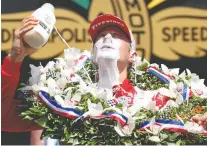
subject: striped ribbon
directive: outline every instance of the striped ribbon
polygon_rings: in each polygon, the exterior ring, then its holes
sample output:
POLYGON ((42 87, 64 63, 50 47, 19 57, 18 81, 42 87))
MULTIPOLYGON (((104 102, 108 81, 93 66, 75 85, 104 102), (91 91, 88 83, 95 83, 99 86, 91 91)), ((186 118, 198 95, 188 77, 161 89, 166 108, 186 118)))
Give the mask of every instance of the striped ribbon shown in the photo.
POLYGON ((184 101, 190 99, 188 98, 192 96, 192 92, 189 87, 185 84, 184 85, 183 94, 182 92, 183 99, 184 101))
POLYGON ((126 124, 128 120, 129 119, 125 116, 121 114, 114 112, 110 112, 99 116, 91 116, 91 118, 96 119, 107 118, 107 117, 115 120, 119 122, 122 126, 126 125, 126 124))
MULTIPOLYGON (((60 115, 74 120, 74 119, 78 118, 84 114, 79 111, 73 108, 68 108, 62 107, 62 106, 58 104, 52 99, 51 98, 48 93, 44 92, 45 91, 40 91, 39 94, 38 98, 46 105, 49 107, 55 112, 60 115)), ((127 118, 127 117, 121 114, 114 112, 110 112, 99 116, 91 116, 89 117, 95 119, 106 118, 110 118, 115 120, 121 124, 121 125, 125 125, 126 124, 128 119, 127 118)))
POLYGON ((156 68, 154 67, 150 67, 145 71, 152 74, 159 78, 161 80, 168 84, 170 83, 171 82, 169 81, 174 79, 170 76, 163 73, 156 68))
MULTIPOLYGON (((185 129, 184 128, 184 124, 182 122, 178 121, 168 120, 164 120, 156 119, 154 125, 158 125, 161 126, 165 125, 164 131, 165 130, 175 132, 183 133, 187 133, 189 132, 185 129)), ((145 130, 145 128, 149 128, 150 126, 150 121, 147 121, 143 123, 139 126, 142 127, 138 130, 145 130)), ((206 136, 207 136, 207 131, 204 131, 202 134, 206 136)))
POLYGON ((41 101, 48 106, 54 111, 60 115, 61 115, 68 118, 73 119, 74 119, 82 115, 83 114, 79 111, 75 109, 71 108, 67 108, 63 107, 60 105, 56 103, 57 102, 52 99, 51 98, 48 93, 44 92, 45 91, 40 91, 39 94, 39 96, 38 96, 41 101))

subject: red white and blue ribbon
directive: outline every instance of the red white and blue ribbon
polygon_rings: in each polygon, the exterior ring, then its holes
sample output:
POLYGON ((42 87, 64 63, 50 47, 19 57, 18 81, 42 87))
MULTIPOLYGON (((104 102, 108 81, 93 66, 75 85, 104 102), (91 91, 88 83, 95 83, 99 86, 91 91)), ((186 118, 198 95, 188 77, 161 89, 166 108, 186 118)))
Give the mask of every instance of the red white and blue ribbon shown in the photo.
POLYGON ((173 79, 173 78, 163 73, 154 67, 149 67, 146 72, 150 73, 154 75, 160 79, 160 80, 164 81, 164 82, 169 84, 171 79, 172 81, 173 79))
POLYGON ((96 119, 106 118, 110 118, 116 120, 117 121, 123 126, 127 124, 128 118, 122 114, 121 114, 114 112, 110 112, 99 116, 91 116, 91 118, 96 119))
MULTIPOLYGON (((79 118, 84 114, 79 111, 73 108, 67 108, 63 107, 60 105, 56 103, 57 102, 53 100, 49 95, 49 94, 43 91, 40 91, 39 94, 38 98, 46 105, 50 107, 53 111, 60 115, 71 119, 75 119, 79 118)), ((110 112, 105 114, 104 114, 100 116, 90 116, 90 118, 97 119, 104 118, 108 118, 113 119, 120 123, 121 125, 125 125, 126 124, 128 119, 127 118, 127 117, 122 114, 121 114, 114 112, 110 112)))
POLYGON ((40 91, 39 94, 40 100, 48 106, 54 111, 60 115, 61 115, 68 118, 73 119, 74 119, 82 115, 83 114, 79 111, 75 109, 71 108, 67 108, 63 107, 60 105, 56 103, 57 102, 52 99, 51 98, 48 93, 44 92, 45 91, 40 91))
POLYGON ((190 99, 188 98, 192 96, 192 92, 189 87, 185 84, 184 85, 183 92, 182 93, 183 99, 184 101, 190 99))
MULTIPOLYGON (((189 132, 184 129, 184 125, 183 123, 179 121, 167 120, 162 120, 156 119, 154 124, 157 125, 161 126, 164 125, 165 125, 165 128, 163 129, 170 131, 184 133, 185 133, 189 132)), ((141 124, 141 128, 138 130, 145 130, 145 128, 149 128, 150 126, 150 121, 147 121, 141 124)))
MULTIPOLYGON (((156 125, 161 126, 165 125, 164 130, 175 132, 184 133, 188 133, 188 131, 184 128, 184 124, 183 123, 179 121, 169 120, 164 120, 156 119, 154 124, 152 125, 156 125)), ((147 121, 143 123, 139 126, 142 127, 138 130, 145 130, 145 128, 149 128, 150 126, 151 121, 147 121)), ((202 134, 206 136, 207 136, 207 131, 204 131, 202 134)))
POLYGON ((104 116, 115 120, 119 122, 121 125, 125 125, 126 124, 128 119, 127 120, 127 116, 126 118, 123 114, 116 113, 114 112, 110 112, 105 114, 104 115, 104 116))

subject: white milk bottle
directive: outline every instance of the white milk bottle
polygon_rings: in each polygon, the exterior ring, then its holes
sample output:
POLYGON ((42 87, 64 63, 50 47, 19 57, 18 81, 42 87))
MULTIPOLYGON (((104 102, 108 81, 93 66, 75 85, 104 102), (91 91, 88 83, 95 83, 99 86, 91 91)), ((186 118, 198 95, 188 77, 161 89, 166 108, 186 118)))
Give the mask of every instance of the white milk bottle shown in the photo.
POLYGON ((39 23, 31 30, 26 33, 23 37, 24 41, 30 46, 34 48, 40 48, 47 42, 55 24, 56 20, 54 13, 54 7, 53 5, 49 3, 46 3, 43 5, 35 11, 33 12, 32 16, 39 20, 39 23))

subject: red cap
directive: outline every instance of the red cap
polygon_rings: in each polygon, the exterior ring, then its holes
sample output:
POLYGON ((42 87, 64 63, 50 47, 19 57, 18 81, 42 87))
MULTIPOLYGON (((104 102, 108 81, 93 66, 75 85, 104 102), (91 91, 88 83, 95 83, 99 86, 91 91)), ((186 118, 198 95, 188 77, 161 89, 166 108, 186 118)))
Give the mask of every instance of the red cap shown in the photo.
POLYGON ((96 19, 94 19, 90 26, 89 31, 90 34, 93 41, 94 42, 96 36, 99 31, 108 25, 117 26, 126 33, 126 34, 130 39, 131 41, 132 39, 130 33, 130 31, 127 26, 123 20, 117 17, 110 14, 99 15, 96 19))

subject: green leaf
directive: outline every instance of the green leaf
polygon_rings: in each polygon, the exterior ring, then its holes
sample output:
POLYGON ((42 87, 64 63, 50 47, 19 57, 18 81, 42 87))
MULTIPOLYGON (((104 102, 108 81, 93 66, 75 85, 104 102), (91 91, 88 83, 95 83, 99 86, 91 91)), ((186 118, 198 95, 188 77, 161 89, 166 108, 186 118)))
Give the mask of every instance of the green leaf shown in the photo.
POLYGON ((37 120, 34 121, 37 123, 41 126, 45 128, 49 128, 47 125, 47 123, 48 119, 46 118, 41 118, 37 120))
POLYGON ((180 140, 179 139, 176 143, 176 145, 180 146, 178 145, 180 145, 182 141, 180 140))
POLYGON ((169 137, 169 141, 174 141, 180 134, 176 132, 174 133, 172 133, 169 137))
POLYGON ((164 139, 168 138, 168 135, 164 133, 160 133, 160 135, 161 141, 166 140, 164 139))

